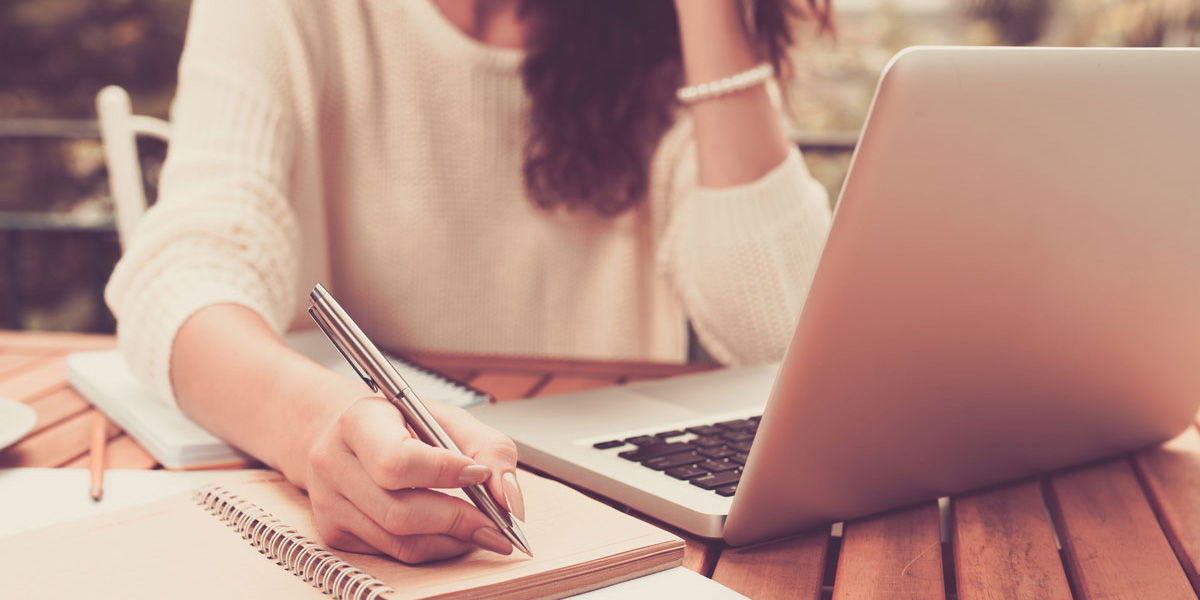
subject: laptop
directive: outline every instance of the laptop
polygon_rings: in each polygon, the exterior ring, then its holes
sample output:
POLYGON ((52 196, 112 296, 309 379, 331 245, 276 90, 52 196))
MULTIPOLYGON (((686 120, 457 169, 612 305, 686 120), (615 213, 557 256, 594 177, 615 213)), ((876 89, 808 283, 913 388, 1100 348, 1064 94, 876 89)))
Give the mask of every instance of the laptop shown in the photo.
POLYGON ((1159 443, 1185 430, 1200 408, 1200 88, 1200 49, 951 48, 910 48, 894 58, 882 76, 802 313, 782 362, 474 408, 474 415, 513 437, 525 464, 700 536, 740 545, 1053 470, 1159 443))

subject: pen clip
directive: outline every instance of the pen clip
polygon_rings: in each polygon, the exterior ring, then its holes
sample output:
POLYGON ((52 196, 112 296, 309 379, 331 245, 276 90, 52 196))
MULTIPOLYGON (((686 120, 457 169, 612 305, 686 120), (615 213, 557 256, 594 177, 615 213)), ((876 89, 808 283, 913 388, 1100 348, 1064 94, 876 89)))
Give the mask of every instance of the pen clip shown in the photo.
POLYGON ((369 376, 359 364, 344 348, 337 336, 332 333, 324 321, 324 317, 317 310, 315 306, 310 306, 307 311, 325 335, 344 358, 349 363, 356 373, 367 385, 372 391, 378 393, 380 389, 376 382, 369 376))

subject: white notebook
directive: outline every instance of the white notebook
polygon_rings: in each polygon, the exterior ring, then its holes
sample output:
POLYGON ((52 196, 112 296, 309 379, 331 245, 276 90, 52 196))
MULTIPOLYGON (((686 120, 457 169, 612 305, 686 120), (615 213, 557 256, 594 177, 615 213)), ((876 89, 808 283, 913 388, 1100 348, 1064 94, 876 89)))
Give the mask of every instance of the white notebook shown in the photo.
POLYGON ((520 474, 530 516, 522 526, 535 552, 533 558, 517 553, 505 556, 477 550, 458 558, 420 566, 405 565, 388 558, 327 549, 316 526, 307 496, 270 471, 250 471, 221 477, 213 484, 137 507, 0 538, 0 559, 5 575, 0 581, 0 597, 28 599, 91 598, 209 600, 215 598, 320 598, 410 600, 427 598, 504 599, 560 598, 678 566, 685 552, 683 539, 595 501, 556 482, 527 473, 520 474))
MULTIPOLYGON (((178 469, 196 468, 241 463, 246 457, 186 417, 177 409, 155 400, 137 381, 118 350, 107 350, 71 354, 66 359, 68 381, 111 420, 133 437, 157 460, 167 468, 178 469)), ((485 394, 394 357, 389 357, 402 376, 422 398, 460 406, 471 406, 488 400, 485 394)), ((319 330, 288 335, 285 339, 290 346, 330 369, 356 378, 355 372, 319 330)))
MULTIPOLYGON (((106 471, 103 502, 95 502, 87 496, 88 474, 86 469, 15 468, 0 470, 0 546, 4 537, 86 517, 92 517, 157 501, 194 488, 234 472, 170 472, 159 470, 134 470, 112 469, 106 471)), ((686 597, 690 600, 744 600, 744 597, 713 581, 683 567, 677 567, 577 596, 581 600, 624 600, 630 598, 686 597)), ((102 598, 108 593, 102 582, 86 592, 88 598, 102 598)), ((7 577, 7 584, 0 582, 0 588, 17 585, 32 573, 7 577)))

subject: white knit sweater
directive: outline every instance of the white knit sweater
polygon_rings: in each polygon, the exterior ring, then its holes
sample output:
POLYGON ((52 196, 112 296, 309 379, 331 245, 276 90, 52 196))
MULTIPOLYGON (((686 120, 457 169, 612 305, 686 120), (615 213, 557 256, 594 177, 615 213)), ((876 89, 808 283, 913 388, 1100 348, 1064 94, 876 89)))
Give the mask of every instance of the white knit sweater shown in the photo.
POLYGON ((695 147, 686 115, 664 137, 651 165, 649 201, 615 219, 536 208, 525 196, 521 182, 522 116, 527 106, 518 71, 522 52, 481 45, 457 30, 428 0, 195 0, 172 113, 174 128, 157 203, 142 220, 107 289, 107 301, 119 320, 119 343, 134 370, 156 397, 173 402, 169 368, 173 338, 187 317, 209 304, 234 303, 252 308, 280 332, 296 317, 311 286, 324 281, 368 334, 385 347, 461 352, 676 361, 686 360, 689 320, 706 349, 721 362, 736 364, 778 359, 787 343, 829 226, 826 192, 808 173, 798 152, 757 181, 731 188, 705 189, 696 185, 695 147))

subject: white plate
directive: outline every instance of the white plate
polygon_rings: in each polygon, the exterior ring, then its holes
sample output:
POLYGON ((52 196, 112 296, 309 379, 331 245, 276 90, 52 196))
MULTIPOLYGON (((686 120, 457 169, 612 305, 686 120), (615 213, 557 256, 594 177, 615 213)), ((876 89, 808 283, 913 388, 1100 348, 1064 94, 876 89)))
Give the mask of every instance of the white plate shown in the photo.
POLYGON ((35 411, 30 407, 22 403, 5 399, 0 399, 0 450, 6 448, 21 439, 34 428, 37 418, 35 411))

